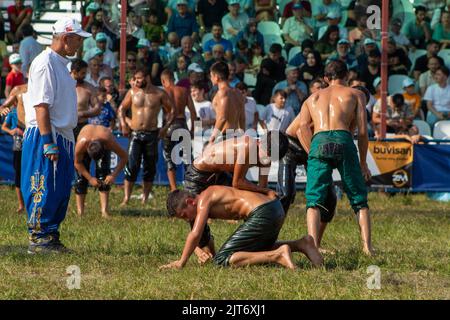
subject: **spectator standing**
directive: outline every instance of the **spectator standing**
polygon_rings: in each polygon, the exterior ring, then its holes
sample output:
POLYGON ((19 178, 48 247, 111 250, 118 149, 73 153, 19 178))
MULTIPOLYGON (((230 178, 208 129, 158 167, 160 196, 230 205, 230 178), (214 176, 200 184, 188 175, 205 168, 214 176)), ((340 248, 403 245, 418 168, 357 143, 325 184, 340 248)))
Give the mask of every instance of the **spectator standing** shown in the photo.
POLYGON ((284 90, 276 90, 273 95, 271 104, 267 105, 262 116, 262 122, 261 126, 267 131, 276 130, 285 133, 286 130, 295 118, 294 110, 288 106, 286 106, 286 101, 287 95, 284 90))
POLYGON ((112 77, 112 73, 110 68, 102 63, 103 59, 102 51, 97 48, 96 54, 89 60, 88 67, 88 71, 84 80, 88 83, 95 87, 99 87, 100 81, 103 77, 112 77))
POLYGON ((293 6, 293 10, 294 16, 287 19, 283 27, 283 31, 282 31, 286 46, 286 50, 288 53, 290 49, 295 46, 300 46, 303 41, 312 37, 313 33, 313 29, 306 24, 303 19, 303 9, 302 4, 298 3, 293 6))
POLYGON ((449 75, 449 71, 447 67, 442 66, 437 69, 434 76, 436 83, 428 87, 423 98, 426 101, 428 110, 427 117, 427 121, 429 125, 433 128, 435 123, 441 120, 446 120, 450 119, 450 86, 448 82, 449 75))
POLYGON ((37 42, 33 36, 34 34, 34 30, 32 26, 28 24, 23 26, 22 31, 24 38, 20 43, 19 53, 22 61, 22 74, 26 75, 29 67, 34 58, 42 52, 42 46, 37 42))
POLYGON ((200 118, 202 125, 203 131, 210 129, 214 127, 216 115, 212 105, 211 101, 207 100, 205 96, 205 85, 201 82, 193 82, 190 87, 191 97, 193 101, 197 116, 200 118))
POLYGON ((20 55, 16 53, 13 53, 9 58, 9 63, 11 67, 11 70, 6 77, 5 91, 4 92, 6 98, 8 98, 11 91, 14 87, 20 85, 25 84, 24 76, 23 75, 21 71, 22 61, 20 55))
POLYGON ((199 29, 196 19, 193 13, 188 12, 188 2, 185 0, 176 0, 177 8, 177 12, 174 14, 172 14, 168 22, 167 28, 167 32, 176 32, 180 39, 185 36, 189 36, 193 38, 191 39, 197 40, 199 29))
POLYGON ((115 126, 116 112, 115 112, 107 98, 107 90, 103 87, 99 87, 97 90, 97 99, 101 107, 101 111, 99 115, 92 117, 88 119, 88 123, 94 125, 100 125, 113 130, 115 126))
POLYGON ((109 102, 114 112, 116 112, 119 105, 120 95, 118 90, 114 83, 113 79, 110 77, 102 77, 100 81, 100 87, 106 89, 106 101, 109 102))
POLYGON ((212 31, 213 24, 217 23, 221 24, 222 19, 224 15, 228 12, 228 6, 226 0, 199 0, 197 8, 198 19, 200 27, 201 33, 207 33, 212 31))
POLYGON ((246 25, 248 24, 249 18, 247 14, 243 12, 240 12, 240 4, 239 0, 229 0, 229 11, 222 19, 222 25, 224 32, 224 37, 232 42, 233 46, 235 46, 237 41, 237 36, 241 31, 245 29, 246 25))
POLYGON ((405 33, 406 37, 410 40, 412 46, 417 49, 425 49, 425 45, 430 41, 432 37, 431 30, 429 23, 425 20, 427 9, 423 6, 417 6, 415 10, 416 19, 408 23, 405 27, 405 33))
POLYGON ((280 82, 276 84, 272 92, 272 96, 276 90, 283 90, 287 93, 286 102, 286 107, 290 107, 294 112, 295 116, 299 114, 303 100, 307 97, 308 89, 305 83, 299 80, 299 75, 298 68, 291 66, 287 66, 285 70, 286 76, 286 80, 280 82))

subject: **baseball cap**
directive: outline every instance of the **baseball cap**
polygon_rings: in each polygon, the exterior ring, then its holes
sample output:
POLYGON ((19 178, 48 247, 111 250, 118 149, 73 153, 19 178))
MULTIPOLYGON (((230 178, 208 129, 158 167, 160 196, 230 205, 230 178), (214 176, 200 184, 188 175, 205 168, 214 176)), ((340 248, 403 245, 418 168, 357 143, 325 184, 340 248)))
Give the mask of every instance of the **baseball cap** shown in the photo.
POLYGON ((326 18, 329 19, 336 19, 341 18, 341 14, 337 11, 331 11, 327 14, 326 18))
POLYGON ((94 12, 100 9, 100 5, 99 4, 95 2, 92 2, 87 6, 86 11, 89 15, 90 12, 94 12))
POLYGON ((188 5, 188 2, 185 0, 177 0, 176 4, 177 6, 180 5, 188 5))
POLYGON ((229 0, 228 3, 231 7, 231 5, 240 4, 240 1, 238 0, 229 0))
POLYGON ((202 73, 204 72, 202 68, 201 68, 199 64, 195 63, 191 63, 188 67, 188 71, 192 71, 198 73, 202 73))
POLYGON ((373 87, 376 88, 381 82, 381 77, 377 77, 373 82, 373 87))
POLYGON ((297 70, 299 69, 295 66, 291 65, 287 65, 285 69, 285 73, 286 75, 290 72, 296 70, 297 70))
POLYGON ((366 38, 364 41, 364 45, 368 45, 375 44, 377 43, 372 39, 370 38, 366 38))
POLYGON ((338 44, 350 44, 350 42, 346 39, 340 39, 338 42, 338 44))
POLYGON ((415 84, 414 80, 411 79, 411 78, 407 78, 403 80, 403 88, 406 88, 410 86, 414 86, 415 84))
POLYGON ((141 39, 140 38, 136 47, 138 48, 142 48, 146 47, 148 48, 150 47, 150 43, 148 39, 144 38, 141 39))
POLYGON ((104 41, 105 43, 107 40, 107 35, 105 33, 101 32, 99 32, 98 34, 97 32, 96 39, 94 40, 102 42, 104 41))
POLYGON ((103 55, 104 53, 104 51, 97 47, 95 47, 92 54, 92 57, 95 57, 99 55, 103 55))
POLYGON ((302 9, 303 7, 301 3, 297 3, 293 5, 292 9, 295 10, 302 9))
POLYGON ((17 64, 21 63, 22 61, 22 60, 19 54, 15 53, 14 53, 9 56, 9 63, 10 65, 17 64))
POLYGON ((53 26, 52 27, 54 36, 56 34, 76 34, 82 37, 87 38, 91 36, 91 33, 89 33, 83 30, 80 23, 75 19, 68 17, 63 17, 55 22, 53 26))

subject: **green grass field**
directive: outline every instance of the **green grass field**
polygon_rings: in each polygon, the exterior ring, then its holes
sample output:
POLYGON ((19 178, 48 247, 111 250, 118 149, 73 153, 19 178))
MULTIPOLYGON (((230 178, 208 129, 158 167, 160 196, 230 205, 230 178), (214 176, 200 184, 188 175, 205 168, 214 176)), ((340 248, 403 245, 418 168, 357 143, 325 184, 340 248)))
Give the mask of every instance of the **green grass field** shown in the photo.
MULTIPOLYGON (((179 258, 189 228, 185 222, 167 218, 165 214, 165 202, 166 188, 157 188, 154 199, 142 208, 138 200, 132 200, 128 209, 118 209, 123 190, 113 189, 111 204, 113 218, 109 220, 102 219, 98 210, 98 195, 90 190, 88 197, 87 215, 82 218, 76 216, 75 200, 73 194, 68 215, 62 226, 62 241, 76 253, 67 255, 28 256, 26 252, 27 246, 26 217, 15 213, 15 193, 10 187, 0 187, 0 194, 0 299, 450 299, 450 204, 434 202, 421 195, 397 196, 393 197, 372 193, 369 199, 372 211, 373 243, 379 254, 371 259, 362 254, 357 223, 345 199, 339 202, 337 215, 324 236, 324 247, 336 251, 336 255, 326 255, 324 269, 312 269, 304 256, 294 253, 294 261, 299 267, 295 272, 275 266, 257 266, 240 269, 219 268, 213 265, 199 266, 193 256, 184 270, 157 271, 158 266, 179 258), (81 289, 67 289, 66 267, 78 265, 81 271, 81 289), (381 271, 381 290, 367 289, 367 267, 377 265, 381 271)), ((304 198, 301 192, 290 212, 280 235, 281 240, 298 238, 306 233, 304 198)), ((216 246, 220 246, 237 226, 226 222, 214 222, 211 227, 216 239, 216 246)))

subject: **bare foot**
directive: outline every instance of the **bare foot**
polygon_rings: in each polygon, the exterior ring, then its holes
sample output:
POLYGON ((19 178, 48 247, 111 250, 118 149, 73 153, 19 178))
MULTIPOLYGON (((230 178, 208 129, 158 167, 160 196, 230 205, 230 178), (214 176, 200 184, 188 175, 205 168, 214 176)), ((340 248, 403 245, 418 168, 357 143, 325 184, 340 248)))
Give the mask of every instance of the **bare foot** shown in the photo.
POLYGON ((84 212, 77 211, 77 215, 78 217, 82 217, 84 214, 84 212))
POLYGON ((281 246, 276 250, 276 252, 278 256, 276 260, 276 262, 292 270, 296 269, 296 267, 293 262, 291 256, 291 251, 290 247, 286 244, 281 246))
POLYGON ((118 206, 122 207, 126 207, 124 206, 128 205, 129 199, 124 199, 120 205, 118 206))
POLYGON ((363 253, 368 256, 371 257, 376 255, 376 252, 374 248, 372 247, 364 247, 363 249, 363 253))
POLYGON ((20 207, 15 211, 19 214, 22 213, 24 211, 24 207, 20 207))
POLYGON ((307 235, 300 239, 298 243, 300 247, 300 251, 304 253, 311 262, 314 267, 318 267, 322 265, 323 263, 323 258, 321 254, 315 245, 313 237, 309 235, 307 235))
POLYGON ((111 214, 110 216, 109 212, 102 212, 102 218, 107 219, 111 218, 111 214))

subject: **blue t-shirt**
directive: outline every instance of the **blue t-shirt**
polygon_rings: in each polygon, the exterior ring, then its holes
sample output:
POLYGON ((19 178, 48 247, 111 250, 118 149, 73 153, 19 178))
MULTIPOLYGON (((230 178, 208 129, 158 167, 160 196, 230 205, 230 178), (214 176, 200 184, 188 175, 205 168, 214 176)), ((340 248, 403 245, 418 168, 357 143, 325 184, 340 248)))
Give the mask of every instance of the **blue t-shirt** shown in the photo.
POLYGON ((185 17, 181 17, 178 13, 171 15, 167 27, 167 33, 174 32, 178 35, 181 40, 185 36, 191 36, 193 32, 198 32, 199 28, 198 24, 194 15, 190 13, 186 13, 185 17))
POLYGON ((17 110, 15 108, 10 112, 8 114, 5 120, 6 124, 9 128, 11 130, 17 128, 18 124, 17 110))
POLYGON ((207 41, 204 45, 203 50, 205 52, 209 52, 211 53, 214 46, 218 44, 222 45, 224 49, 224 52, 231 51, 232 53, 233 49, 233 46, 231 42, 230 41, 223 38, 220 38, 222 39, 218 42, 215 41, 215 39, 211 39, 207 41))
POLYGON ((100 115, 97 116, 92 118, 89 118, 88 123, 90 124, 97 125, 101 125, 108 128, 110 127, 110 122, 116 118, 116 115, 114 111, 109 102, 106 102, 103 106, 100 115))

